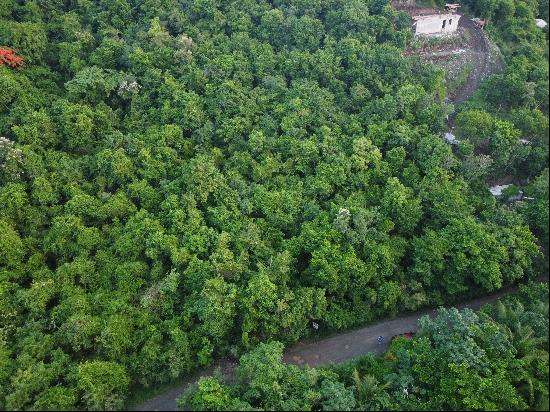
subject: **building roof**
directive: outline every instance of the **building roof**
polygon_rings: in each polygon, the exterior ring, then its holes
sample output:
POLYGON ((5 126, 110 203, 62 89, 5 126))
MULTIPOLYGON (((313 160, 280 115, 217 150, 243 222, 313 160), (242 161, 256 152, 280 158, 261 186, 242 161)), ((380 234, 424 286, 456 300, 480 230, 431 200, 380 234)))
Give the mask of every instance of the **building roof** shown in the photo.
POLYGON ((392 5, 395 9, 400 10, 406 12, 412 16, 416 15, 420 16, 423 15, 431 15, 445 13, 449 12, 446 10, 441 10, 437 9, 418 6, 413 2, 399 1, 392 1, 392 5))
POLYGON ((458 20, 461 15, 456 13, 446 12, 448 13, 435 13, 424 15, 416 15, 416 14, 411 16, 413 20, 427 20, 436 16, 441 19, 456 19, 458 20))
POLYGON ((447 14, 450 12, 446 10, 441 10, 430 8, 409 8, 411 9, 407 9, 407 10, 411 16, 426 16, 430 15, 447 14))
POLYGON ((449 10, 457 10, 460 6, 461 8, 460 4, 456 3, 447 3, 446 5, 445 3, 445 8, 449 10))

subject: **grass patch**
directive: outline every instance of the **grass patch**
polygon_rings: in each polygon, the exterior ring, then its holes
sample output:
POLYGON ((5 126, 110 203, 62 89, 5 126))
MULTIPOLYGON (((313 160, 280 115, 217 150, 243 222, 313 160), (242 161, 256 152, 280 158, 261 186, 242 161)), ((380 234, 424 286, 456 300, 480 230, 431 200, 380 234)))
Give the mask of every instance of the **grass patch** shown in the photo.
POLYGON ((454 93, 466 84, 470 76, 473 71, 474 67, 472 64, 467 64, 460 69, 456 77, 452 78, 447 78, 447 90, 450 94, 454 93))

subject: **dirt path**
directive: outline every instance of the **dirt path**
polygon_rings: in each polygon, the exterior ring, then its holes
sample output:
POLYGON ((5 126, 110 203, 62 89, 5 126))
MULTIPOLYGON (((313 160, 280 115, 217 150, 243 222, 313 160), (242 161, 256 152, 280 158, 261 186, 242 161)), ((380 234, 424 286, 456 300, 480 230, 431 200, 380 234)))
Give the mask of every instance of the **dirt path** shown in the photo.
POLYGON ((452 103, 457 104, 461 103, 474 94, 478 88, 482 80, 492 73, 494 68, 490 60, 490 45, 486 35, 469 17, 463 16, 459 22, 459 27, 469 32, 469 36, 471 40, 471 45, 474 55, 474 66, 466 84, 456 91, 450 99, 452 103))
MULTIPOLYGON (((502 70, 503 64, 500 57, 494 56, 491 50, 491 45, 484 31, 477 26, 469 17, 463 16, 460 20, 459 27, 467 31, 471 40, 472 51, 473 55, 473 69, 466 83, 451 95, 448 97, 448 101, 456 106, 463 102, 473 95, 480 85, 482 81, 491 75, 502 70)), ((450 131, 454 129, 455 123, 456 111, 449 115, 447 123, 450 131)))
MULTIPOLYGON (((416 331, 417 321, 423 314, 432 316, 437 312, 433 309, 428 309, 414 314, 383 321, 377 324, 309 343, 299 343, 287 350, 284 355, 284 362, 300 365, 308 365, 313 367, 346 361, 365 354, 369 352, 380 353, 386 350, 393 336, 410 331, 416 331), (377 341, 378 336, 384 336, 384 343, 379 345, 377 341)), ((176 399, 189 387, 198 381, 201 376, 211 376, 216 367, 220 367, 225 376, 233 376, 236 365, 232 360, 223 360, 193 376, 188 380, 160 395, 137 406, 134 410, 139 411, 176 411, 176 399)), ((467 308, 477 310, 487 303, 492 303, 501 297, 516 291, 518 287, 510 287, 491 295, 476 299, 454 306, 460 309, 467 308)), ((548 278, 538 280, 548 281, 548 278)))

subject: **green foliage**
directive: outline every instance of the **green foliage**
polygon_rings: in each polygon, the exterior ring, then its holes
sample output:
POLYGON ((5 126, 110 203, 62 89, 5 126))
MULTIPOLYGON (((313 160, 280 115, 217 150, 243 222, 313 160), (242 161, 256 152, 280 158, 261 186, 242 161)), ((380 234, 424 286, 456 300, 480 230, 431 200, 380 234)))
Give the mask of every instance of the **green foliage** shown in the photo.
POLYGON ((320 386, 320 392, 322 404, 322 411, 350 411, 354 410, 356 403, 352 390, 346 388, 343 383, 329 380, 323 380, 320 386))
POLYGON ((465 105, 466 110, 457 117, 457 133, 468 139, 495 160, 494 173, 499 175, 511 173, 522 176, 535 177, 546 167, 548 156, 547 124, 548 120, 548 42, 546 33, 535 25, 535 17, 544 13, 544 1, 540 5, 540 12, 538 1, 498 0, 466 1, 462 3, 466 9, 488 20, 489 32, 504 54, 506 66, 503 72, 487 79, 472 100, 465 105), (517 145, 518 137, 530 143, 517 145), (541 133, 545 133, 544 139, 537 136, 541 133))
POLYGON ((549 234, 548 230, 549 226, 548 220, 549 200, 549 194, 548 190, 549 184, 549 173, 547 168, 527 187, 527 194, 534 199, 527 202, 522 209, 531 227, 535 229, 540 236, 547 250, 549 242, 548 238, 549 234))
POLYGON ((229 410, 230 398, 228 391, 215 377, 210 377, 206 378, 200 378, 196 392, 188 399, 181 399, 178 403, 182 406, 189 406, 192 410, 203 411, 224 411, 229 410))
POLYGON ((493 305, 485 305, 479 315, 471 310, 439 309, 434 319, 426 315, 419 320, 417 336, 413 339, 397 338, 392 341, 389 351, 378 357, 370 354, 345 364, 316 369, 301 369, 281 362, 282 347, 280 343, 261 344, 254 350, 241 357, 235 384, 224 384, 217 378, 201 378, 197 388, 191 389, 180 401, 179 405, 194 410, 227 410, 230 405, 240 405, 250 411, 254 407, 264 410, 524 410, 535 409, 548 402, 548 350, 548 283, 532 283, 521 287, 519 293, 509 296, 493 305))
POLYGON ((87 407, 91 410, 119 410, 123 403, 129 381, 127 374, 123 366, 113 362, 93 361, 88 361, 78 366, 78 389, 82 391, 82 396, 85 401, 87 407))

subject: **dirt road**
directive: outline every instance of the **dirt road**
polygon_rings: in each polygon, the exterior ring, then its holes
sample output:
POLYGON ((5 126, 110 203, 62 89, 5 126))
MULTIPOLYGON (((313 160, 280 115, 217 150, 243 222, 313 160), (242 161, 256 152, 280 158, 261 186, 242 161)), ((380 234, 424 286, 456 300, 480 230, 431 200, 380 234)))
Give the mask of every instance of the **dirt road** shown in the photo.
POLYGON ((483 80, 498 69, 499 62, 492 62, 490 54, 490 44, 485 33, 469 18, 464 16, 460 19, 459 26, 469 32, 469 37, 471 42, 471 46, 473 54, 473 69, 466 83, 450 97, 450 101, 456 105, 464 101, 474 94, 483 80))
MULTIPOLYGON (((421 316, 426 314, 431 316, 435 314, 435 309, 430 309, 406 316, 386 320, 374 325, 341 334, 321 340, 307 343, 300 343, 288 349, 284 355, 284 362, 300 365, 318 366, 342 362, 370 352, 379 353, 387 349, 393 336, 402 333, 416 330, 417 321, 421 316), (385 341, 379 345, 377 341, 378 336, 383 336, 385 341)), ((188 380, 160 395, 137 406, 134 410, 139 411, 176 411, 176 399, 191 385, 198 381, 201 376, 208 376, 212 374, 216 366, 220 367, 226 376, 232 375, 236 366, 232 361, 224 360, 192 377, 188 380)), ((488 296, 476 299, 454 306, 458 308, 469 308, 476 310, 488 303, 493 303, 499 298, 516 290, 517 288, 511 287, 488 296)))

